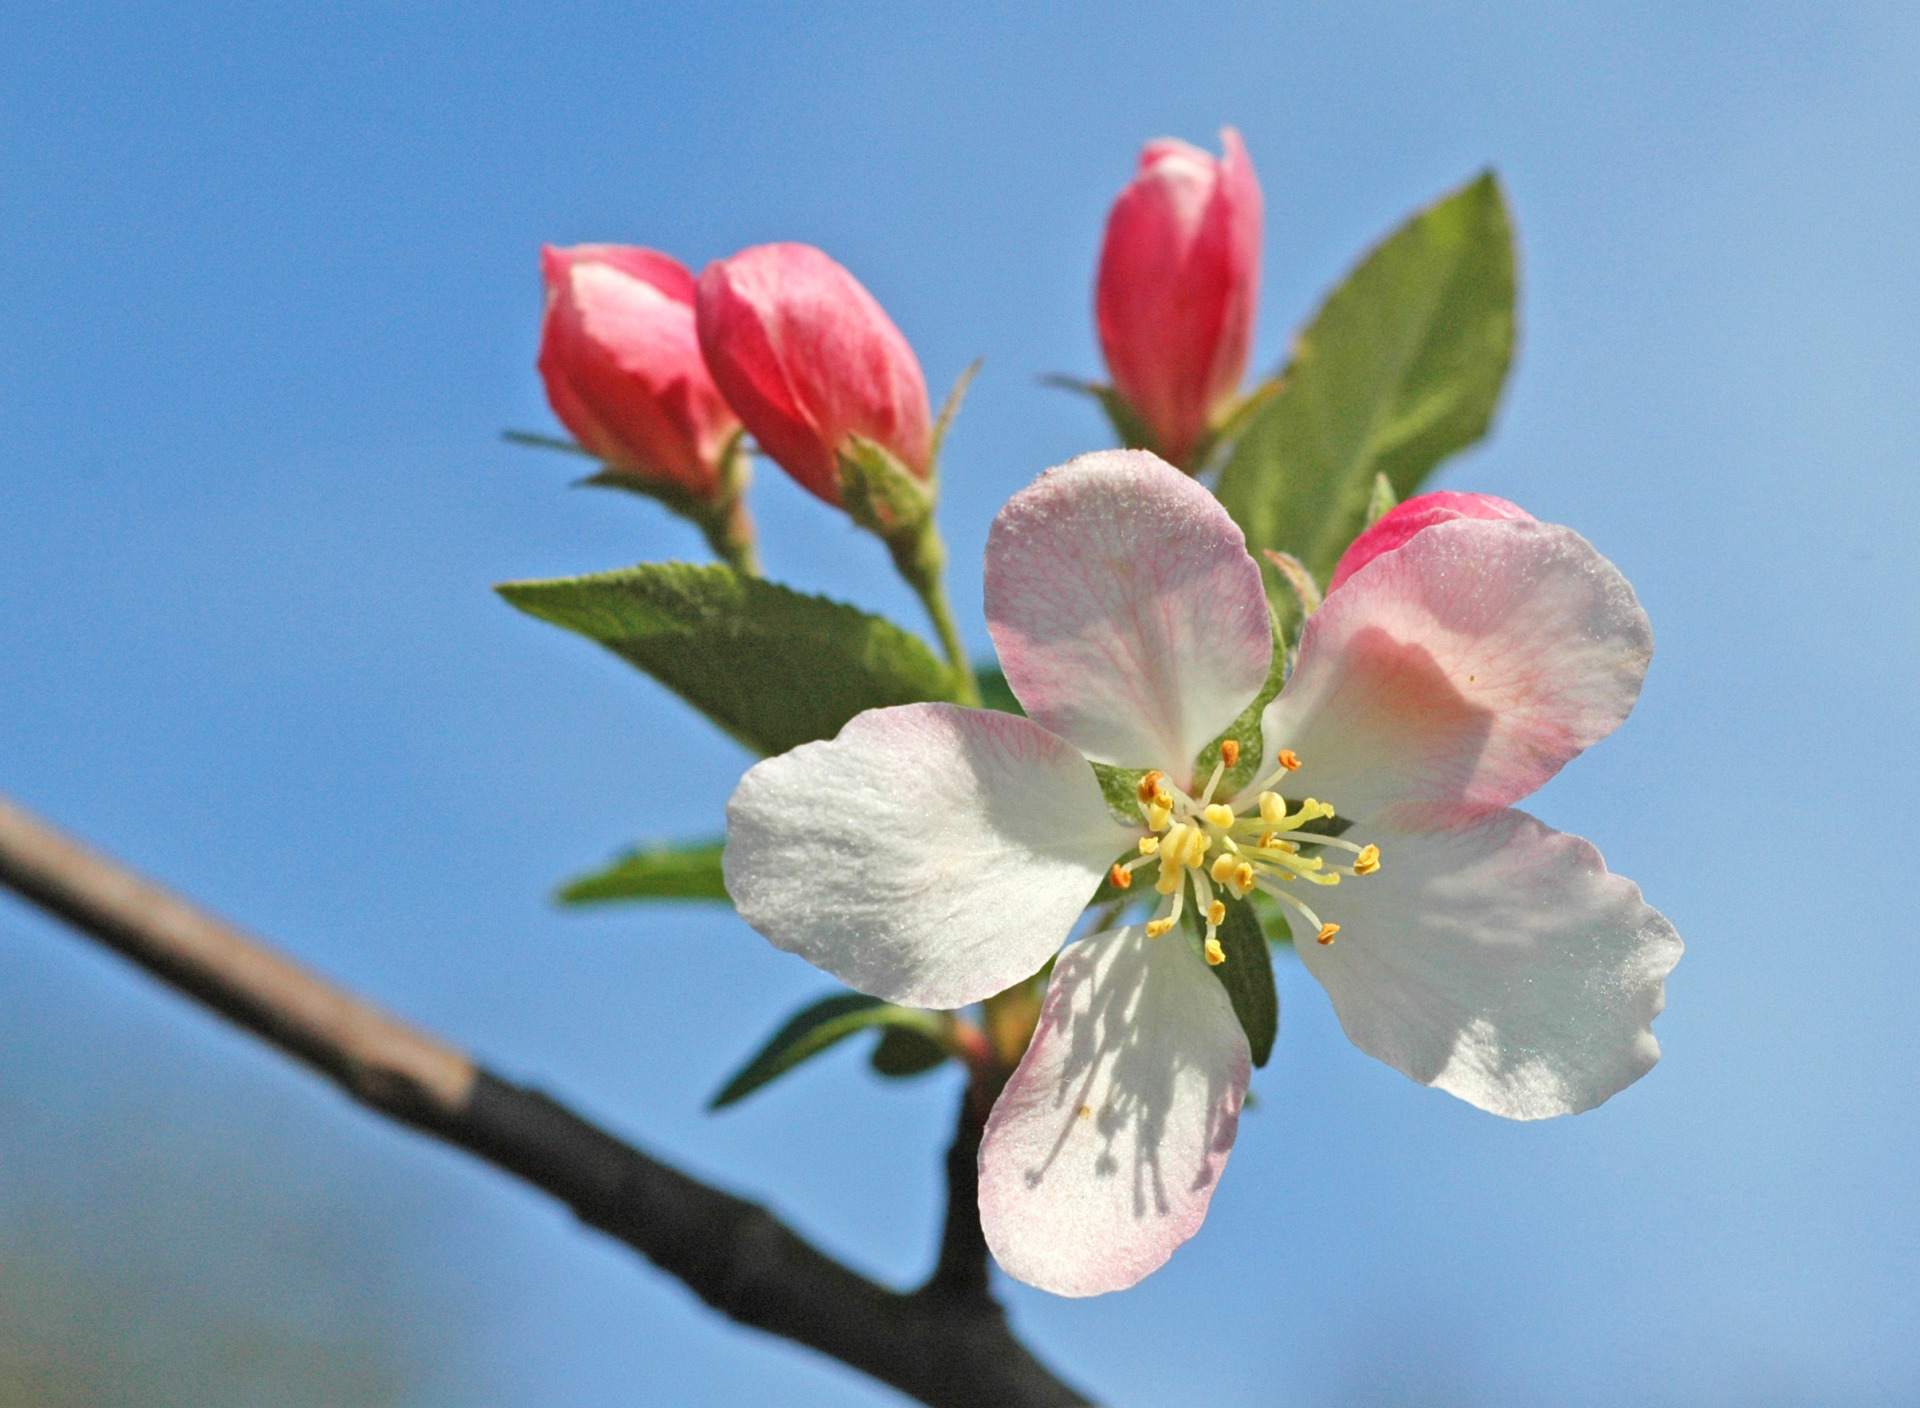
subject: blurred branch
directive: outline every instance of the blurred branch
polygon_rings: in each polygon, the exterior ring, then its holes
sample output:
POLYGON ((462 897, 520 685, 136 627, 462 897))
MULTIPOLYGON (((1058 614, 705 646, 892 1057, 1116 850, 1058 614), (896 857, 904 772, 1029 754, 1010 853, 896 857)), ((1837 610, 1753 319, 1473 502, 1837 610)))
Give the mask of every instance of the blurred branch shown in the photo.
POLYGON ((926 1284, 909 1294, 890 1290, 829 1258, 760 1206, 699 1182, 600 1129, 538 1091, 514 1085, 482 1069, 469 1056, 351 996, 224 923, 61 834, 0 797, 0 882, 194 999, 322 1073, 367 1107, 473 1154, 565 1202, 585 1222, 631 1246, 731 1319, 814 1348, 937 1408, 1064 1408, 1088 1401, 1053 1375, 1013 1336, 989 1288, 986 1250, 977 1217, 976 1157, 992 1092, 970 1084, 948 1160, 949 1206, 938 1265, 926 1284))

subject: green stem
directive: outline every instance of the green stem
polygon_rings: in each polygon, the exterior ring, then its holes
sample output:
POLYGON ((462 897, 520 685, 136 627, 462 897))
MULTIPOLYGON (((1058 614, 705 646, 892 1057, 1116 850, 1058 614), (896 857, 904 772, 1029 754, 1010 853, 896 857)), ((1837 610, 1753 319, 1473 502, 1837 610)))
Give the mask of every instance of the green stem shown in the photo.
POLYGON ((957 702, 973 707, 981 707, 982 702, 972 668, 952 614, 944 587, 945 547, 934 521, 929 516, 915 532, 887 541, 899 572, 923 602, 955 677, 957 702))
POLYGON ((744 432, 737 432, 724 454, 721 464, 721 487, 719 497, 690 515, 700 528, 715 554, 741 575, 757 577, 762 574, 757 553, 755 526, 746 505, 746 491, 751 479, 751 458, 744 444, 744 432))

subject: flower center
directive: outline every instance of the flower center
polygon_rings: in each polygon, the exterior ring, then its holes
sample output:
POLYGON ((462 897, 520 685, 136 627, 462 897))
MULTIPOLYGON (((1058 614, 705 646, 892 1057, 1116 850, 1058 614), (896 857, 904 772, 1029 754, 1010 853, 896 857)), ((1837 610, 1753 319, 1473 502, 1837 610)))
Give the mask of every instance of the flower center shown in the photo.
POLYGON ((1274 771, 1241 795, 1252 798, 1237 807, 1213 799, 1225 771, 1239 762, 1239 744, 1227 739, 1220 759, 1199 798, 1188 795, 1157 770, 1145 774, 1136 794, 1145 829, 1138 842, 1138 858, 1113 865, 1109 878, 1121 890, 1131 886, 1133 871, 1158 862, 1155 889, 1164 897, 1145 929, 1150 939, 1166 934, 1181 917, 1190 887, 1195 908, 1206 919, 1203 945, 1206 961, 1217 966, 1227 957, 1217 937, 1227 909, 1215 886, 1241 900, 1257 889, 1301 915, 1321 945, 1331 944, 1340 926, 1324 921, 1294 892, 1304 884, 1334 887, 1345 877, 1364 877, 1380 870, 1379 848, 1303 828, 1337 816, 1334 806, 1310 797, 1293 804, 1271 787, 1302 764, 1292 750, 1280 750, 1274 771), (1329 864, 1322 850, 1352 852, 1351 865, 1329 864), (1314 855, 1303 854, 1302 847, 1319 848, 1314 855))

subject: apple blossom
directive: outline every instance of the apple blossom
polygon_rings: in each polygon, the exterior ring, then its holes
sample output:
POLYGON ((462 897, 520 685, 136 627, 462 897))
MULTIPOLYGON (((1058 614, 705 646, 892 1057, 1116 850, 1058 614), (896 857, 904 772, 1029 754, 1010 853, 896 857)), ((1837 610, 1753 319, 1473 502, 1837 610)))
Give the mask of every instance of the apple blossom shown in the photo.
POLYGON ((1268 896, 1292 918, 1299 952, 1357 1045, 1409 1075, 1509 1118, 1535 1118, 1591 1108, 1650 1069, 1659 1052, 1649 1028, 1681 946, 1671 926, 1587 844, 1510 809, 1631 709, 1651 652, 1647 618, 1619 573, 1571 530, 1524 519, 1464 517, 1427 526, 1356 570, 1305 625, 1294 674, 1261 716, 1263 749, 1251 783, 1221 797, 1237 747, 1201 776, 1195 761, 1261 694, 1274 648, 1260 578, 1239 529, 1205 489, 1149 453, 1113 450, 1052 469, 1006 504, 991 529, 986 562, 987 624, 1026 718, 928 703, 866 712, 838 735, 755 765, 729 801, 725 880, 740 912, 762 934, 869 994, 914 1006, 950 1008, 981 1000, 1033 974, 1057 951, 1105 876, 1128 890, 1137 872, 1153 877, 1151 918, 1077 940, 1058 954, 1033 1040, 993 1109, 979 1155, 981 1223, 998 1261, 1015 1277, 1065 1295, 1094 1294, 1134 1284, 1198 1229, 1232 1145, 1250 1073, 1249 1048, 1223 987, 1209 977, 1227 897, 1268 896), (1140 773, 1127 822, 1110 812, 1088 761, 1140 773), (1194 942, 1174 924, 1192 906, 1194 942))
POLYGON ((1158 139, 1142 148, 1137 174, 1114 202, 1107 221, 1096 284, 1096 320, 1102 349, 1114 386, 1152 434, 1158 452, 1181 466, 1202 445, 1216 415, 1234 399, 1248 363, 1257 302, 1262 226, 1262 195, 1239 133, 1229 127, 1222 132, 1222 159, 1176 139, 1158 139))
POLYGON ((724 460, 741 427, 707 371, 695 333, 693 277, 677 260, 652 250, 618 245, 583 245, 570 248, 542 247, 546 301, 538 363, 553 411, 585 450, 605 462, 612 473, 700 500, 712 500, 724 493, 724 460))
POLYGON ((1435 524, 1463 518, 1529 520, 1533 516, 1510 501, 1490 495, 1449 491, 1435 491, 1406 500, 1387 511, 1352 542, 1337 563, 1328 590, 1335 588, 1376 557, 1404 544, 1420 531, 1435 524))
POLYGON ((700 344, 717 383, 765 453, 807 490, 833 505, 841 502, 839 458, 851 435, 859 435, 887 450, 913 475, 926 480, 932 465, 931 419, 924 377, 911 347, 872 295, 847 271, 818 249, 788 242, 754 247, 708 265, 698 280, 697 317, 700 344))

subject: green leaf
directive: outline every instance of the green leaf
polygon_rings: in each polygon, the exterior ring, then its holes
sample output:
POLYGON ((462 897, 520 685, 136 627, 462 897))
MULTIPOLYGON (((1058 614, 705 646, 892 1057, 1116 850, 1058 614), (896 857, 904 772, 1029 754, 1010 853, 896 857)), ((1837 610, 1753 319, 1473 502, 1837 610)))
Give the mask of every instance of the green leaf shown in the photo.
POLYGON ((948 1019, 940 1013, 902 1007, 859 993, 838 993, 809 1005, 789 1019, 748 1063, 737 1072, 708 1103, 711 1111, 733 1104, 854 1033, 874 1028, 908 1028, 931 1042, 940 1043, 945 1036, 948 1019))
POLYGON ((1216 893, 1226 906, 1226 915, 1217 935, 1226 960, 1210 969, 1226 989, 1248 1040, 1254 1067, 1264 1067, 1270 1056, 1278 1029, 1278 1001, 1271 956, 1263 928, 1251 905, 1224 893, 1216 893))
POLYGON ((723 840, 689 845, 661 845, 636 848, 621 855, 611 865, 568 881, 555 896, 560 902, 571 905, 649 899, 730 901, 722 879, 723 840))
POLYGON ((515 607, 601 643, 658 680, 747 747, 762 754, 778 754, 805 742, 833 737, 847 721, 865 709, 929 700, 955 702, 958 681, 919 638, 878 617, 721 567, 666 562, 577 578, 502 584, 496 590, 515 607))
MULTIPOLYGON (((1218 493, 1254 549, 1292 553, 1323 581, 1366 521, 1377 474, 1403 499, 1447 456, 1479 440, 1489 426, 1511 358, 1515 335, 1516 261, 1510 220, 1498 183, 1490 172, 1418 213, 1374 250, 1329 297, 1299 338, 1277 391, 1250 421, 1222 471, 1218 493)), ((1288 593, 1276 593, 1276 606, 1289 615, 1295 610, 1288 593)))
POLYGON ((949 1058, 949 1052, 940 1044, 914 1028, 893 1026, 885 1029, 869 1056, 869 1064, 877 1073, 894 1078, 911 1077, 937 1068, 949 1058))
POLYGON ((982 701, 980 707, 1025 716, 1025 712, 1011 688, 1004 673, 997 664, 984 664, 975 667, 975 679, 982 701))

